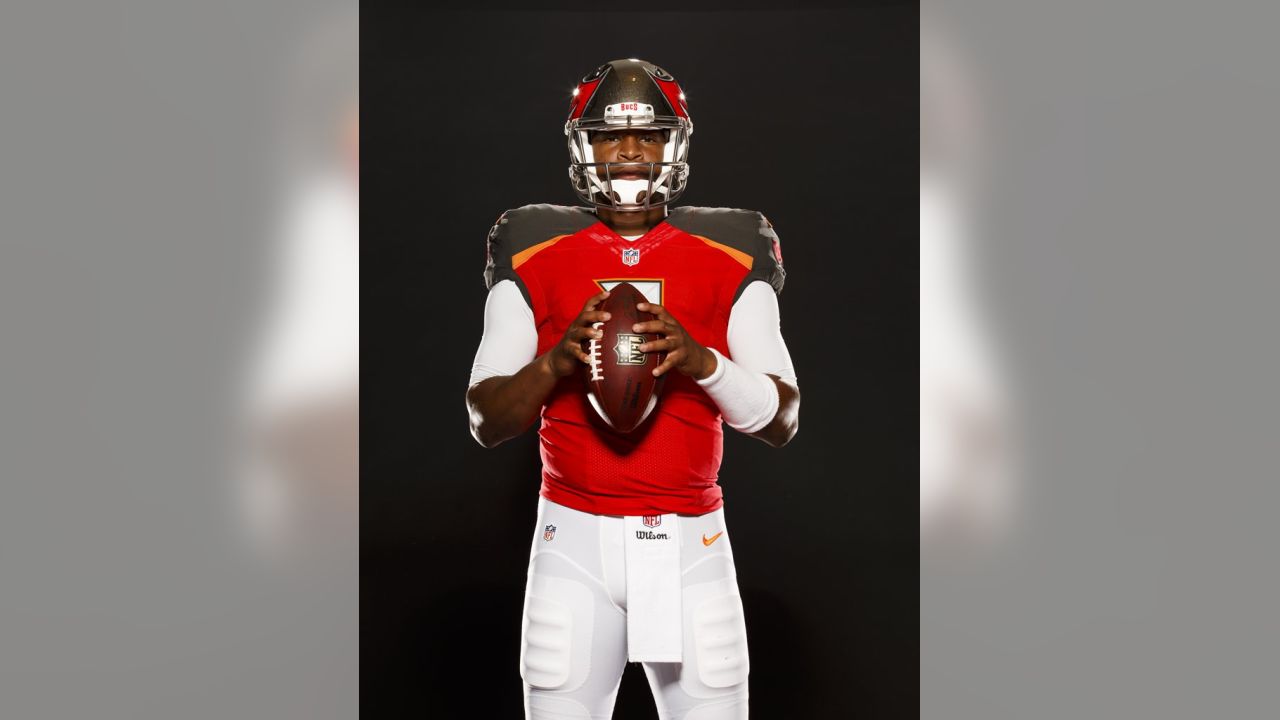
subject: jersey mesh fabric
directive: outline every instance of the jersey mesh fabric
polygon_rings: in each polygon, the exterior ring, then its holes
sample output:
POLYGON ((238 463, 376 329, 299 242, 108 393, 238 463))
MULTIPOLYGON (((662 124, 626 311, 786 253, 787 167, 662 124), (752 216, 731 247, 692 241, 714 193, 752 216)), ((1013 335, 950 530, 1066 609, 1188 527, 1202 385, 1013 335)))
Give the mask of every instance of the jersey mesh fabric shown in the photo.
MULTIPOLYGON (((572 376, 562 380, 545 403, 539 435, 543 470, 542 496, 569 507, 598 514, 635 515, 658 513, 702 514, 722 507, 722 495, 717 480, 722 454, 723 433, 718 408, 691 378, 671 372, 652 417, 630 434, 619 434, 607 426, 589 406, 581 377, 572 376)), ((749 268, 731 254, 665 223, 630 243, 599 223, 562 239, 527 259, 516 270, 528 289, 539 334, 538 354, 549 351, 580 311, 583 302, 609 282, 624 280, 659 281, 661 302, 698 342, 727 354, 726 329, 734 297, 749 268), (624 247, 639 250, 639 261, 629 266, 622 261, 624 247)))

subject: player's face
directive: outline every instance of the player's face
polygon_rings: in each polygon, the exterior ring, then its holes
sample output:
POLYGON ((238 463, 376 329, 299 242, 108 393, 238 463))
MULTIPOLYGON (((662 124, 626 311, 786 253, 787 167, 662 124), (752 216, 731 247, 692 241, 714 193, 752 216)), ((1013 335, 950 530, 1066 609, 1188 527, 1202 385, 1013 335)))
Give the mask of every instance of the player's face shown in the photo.
MULTIPOLYGON (((667 138, 667 132, 663 130, 631 130, 621 129, 594 132, 590 138, 595 161, 602 163, 651 163, 663 161, 663 152, 667 138)), ((649 179, 649 170, 645 167, 638 166, 633 168, 610 168, 608 174, 614 179, 628 179, 645 180, 649 179)), ((606 168, 601 166, 596 168, 598 176, 602 179, 606 179, 606 168)))

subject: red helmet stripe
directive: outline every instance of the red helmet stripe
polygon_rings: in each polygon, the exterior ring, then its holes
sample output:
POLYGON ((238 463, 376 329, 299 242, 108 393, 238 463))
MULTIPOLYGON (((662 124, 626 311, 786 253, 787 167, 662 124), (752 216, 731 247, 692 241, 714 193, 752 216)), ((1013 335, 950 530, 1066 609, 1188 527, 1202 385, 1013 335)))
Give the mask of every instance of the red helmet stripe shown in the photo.
POLYGON ((675 111, 678 117, 685 118, 689 117, 686 101, 682 97, 683 93, 677 82, 673 80, 663 80, 651 75, 658 88, 662 91, 668 102, 675 111))
POLYGON ((571 98, 571 108, 568 120, 573 120, 579 118, 585 109, 585 107, 602 79, 602 76, 589 81, 580 83, 577 88, 577 93, 571 98))

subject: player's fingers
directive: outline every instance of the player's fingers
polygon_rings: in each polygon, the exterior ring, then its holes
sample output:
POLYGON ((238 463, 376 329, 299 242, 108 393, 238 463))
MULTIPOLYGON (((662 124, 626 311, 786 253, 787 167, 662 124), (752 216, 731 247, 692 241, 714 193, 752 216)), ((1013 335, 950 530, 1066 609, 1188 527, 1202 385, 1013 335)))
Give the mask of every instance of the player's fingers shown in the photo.
POLYGON ((663 321, 678 324, 663 305, 651 303, 640 303, 637 308, 655 315, 655 318, 663 321))
POLYGON ((633 332, 642 333, 666 333, 667 324, 660 320, 652 320, 633 324, 632 328, 633 332))
POLYGON ((603 311, 584 311, 579 316, 575 324, 580 325, 590 325, 598 322, 603 323, 611 318, 611 314, 603 311))
POLYGON ((610 295, 609 291, 602 291, 602 292, 588 299, 583 307, 583 311, 593 310, 610 295))
POLYGON ((585 340, 594 338, 598 339, 603 336, 602 330, 592 325, 576 325, 569 330, 566 336, 575 343, 585 340))
POLYGON ((671 339, 664 338, 644 343, 638 346, 638 350, 642 352, 662 352, 669 351, 677 347, 677 343, 671 339))
MULTIPOLYGON (((583 348, 583 344, 591 338, 576 332, 567 335, 562 345, 565 353, 581 359, 589 357, 583 348)), ((582 332, 589 332, 585 327, 582 332)))
POLYGON ((683 356, 683 350, 677 349, 668 353, 661 364, 653 370, 653 376, 659 377, 678 364, 683 356))
POLYGON ((634 332, 655 333, 664 337, 682 339, 684 335, 682 328, 676 323, 659 320, 655 320, 642 323, 638 323, 633 326, 634 332))

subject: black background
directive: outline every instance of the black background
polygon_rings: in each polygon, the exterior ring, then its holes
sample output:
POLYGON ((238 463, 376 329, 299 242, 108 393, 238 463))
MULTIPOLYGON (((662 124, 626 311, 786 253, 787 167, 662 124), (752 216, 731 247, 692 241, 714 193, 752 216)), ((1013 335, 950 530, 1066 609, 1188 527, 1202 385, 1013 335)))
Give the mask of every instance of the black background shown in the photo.
MULTIPOLYGON (((573 204, 563 126, 570 92, 580 77, 608 59, 634 56, 653 61, 673 73, 687 93, 694 122, 689 189, 678 204, 750 208, 766 213, 780 236, 788 278, 781 300, 783 327, 803 393, 800 433, 781 450, 727 430, 721 480, 750 637, 752 715, 757 718, 914 717, 917 713, 918 629, 917 332, 918 13, 914 4, 880 4, 856 9, 773 12, 571 13, 566 12, 432 13, 365 6, 362 13, 362 317, 361 707, 365 717, 517 718, 522 714, 518 665, 521 606, 539 485, 536 437, 533 431, 490 451, 469 437, 463 395, 482 325, 484 236, 502 210, 535 202, 573 204)), ((615 718, 656 717, 640 666, 627 666, 615 718)))

